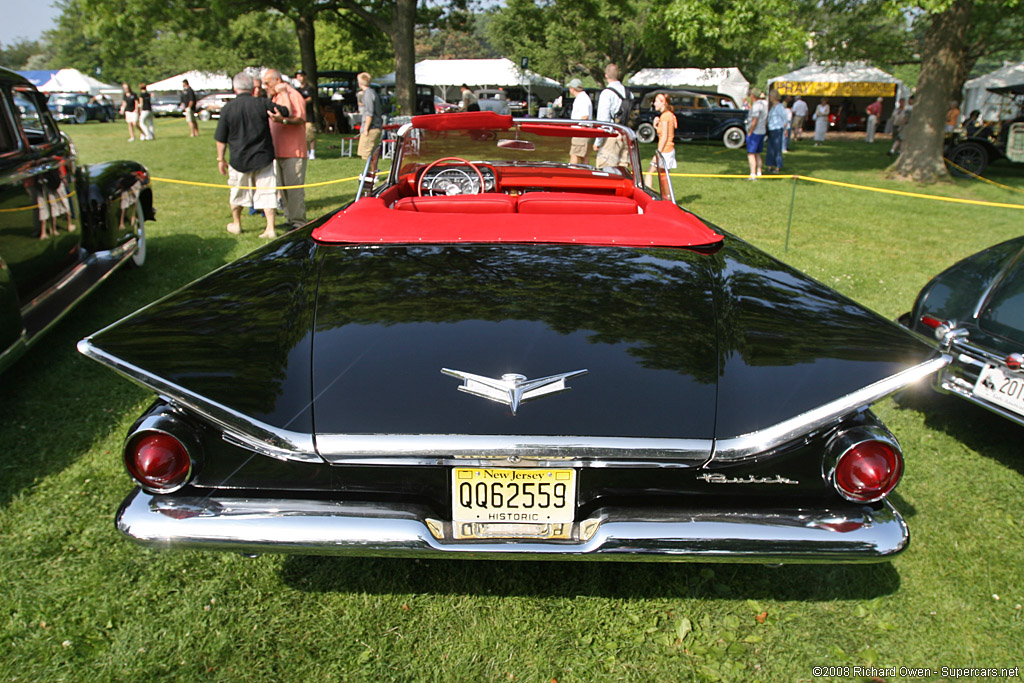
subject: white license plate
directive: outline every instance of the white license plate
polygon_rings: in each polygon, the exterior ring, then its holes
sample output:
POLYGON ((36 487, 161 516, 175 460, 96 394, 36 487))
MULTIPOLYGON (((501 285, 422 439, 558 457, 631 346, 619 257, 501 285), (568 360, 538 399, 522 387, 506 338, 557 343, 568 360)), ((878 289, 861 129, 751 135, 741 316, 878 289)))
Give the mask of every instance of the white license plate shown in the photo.
POLYGON ((981 372, 974 388, 975 395, 1024 416, 1024 375, 1020 375, 1006 371, 999 367, 987 365, 981 372))
POLYGON ((454 468, 452 476, 453 522, 537 524, 571 523, 575 515, 576 489, 576 471, 572 469, 484 468, 454 468))

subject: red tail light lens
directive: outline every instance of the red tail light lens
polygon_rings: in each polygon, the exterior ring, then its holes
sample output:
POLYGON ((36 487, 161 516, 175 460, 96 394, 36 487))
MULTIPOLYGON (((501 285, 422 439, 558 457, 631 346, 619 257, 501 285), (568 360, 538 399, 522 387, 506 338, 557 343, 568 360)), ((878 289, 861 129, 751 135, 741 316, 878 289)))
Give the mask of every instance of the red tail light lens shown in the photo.
POLYGON ((903 468, 902 456, 897 447, 885 441, 867 440, 852 446, 839 457, 833 475, 833 483, 839 493, 848 500, 867 503, 881 500, 895 488, 902 474, 903 468))
POLYGON ((148 491, 159 493, 171 492, 180 488, 188 482, 192 471, 192 460, 187 449, 183 443, 169 434, 157 432, 141 433, 129 442, 125 455, 125 462, 130 475, 148 491))

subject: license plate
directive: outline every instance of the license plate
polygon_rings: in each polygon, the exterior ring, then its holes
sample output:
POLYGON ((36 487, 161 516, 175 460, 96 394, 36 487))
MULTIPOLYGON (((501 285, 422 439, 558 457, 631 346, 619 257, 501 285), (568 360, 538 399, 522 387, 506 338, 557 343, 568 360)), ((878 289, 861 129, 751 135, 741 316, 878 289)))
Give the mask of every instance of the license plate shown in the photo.
POLYGON ((1024 376, 1009 372, 1005 372, 999 367, 987 365, 981 372, 974 388, 975 395, 1024 416, 1024 376))
POLYGON ((576 485, 576 471, 572 469, 560 469, 454 468, 453 473, 453 522, 466 522, 536 524, 572 523, 575 515, 576 485))

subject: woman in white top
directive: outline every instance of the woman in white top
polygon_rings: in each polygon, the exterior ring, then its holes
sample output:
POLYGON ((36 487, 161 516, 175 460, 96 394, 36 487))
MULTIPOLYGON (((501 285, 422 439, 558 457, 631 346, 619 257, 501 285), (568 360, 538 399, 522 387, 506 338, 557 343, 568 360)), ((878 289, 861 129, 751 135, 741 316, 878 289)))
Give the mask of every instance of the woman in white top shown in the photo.
POLYGON ((814 140, 815 146, 819 146, 824 141, 829 125, 829 120, 830 108, 826 98, 822 98, 819 104, 815 109, 813 117, 815 124, 814 140))

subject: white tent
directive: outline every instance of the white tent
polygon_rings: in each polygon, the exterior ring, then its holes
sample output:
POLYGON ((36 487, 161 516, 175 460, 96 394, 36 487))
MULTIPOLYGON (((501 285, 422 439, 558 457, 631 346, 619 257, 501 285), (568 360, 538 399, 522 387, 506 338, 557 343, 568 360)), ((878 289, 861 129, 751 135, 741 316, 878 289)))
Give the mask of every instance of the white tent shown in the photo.
POLYGON ((58 70, 52 77, 39 87, 40 92, 63 92, 86 93, 94 96, 102 92, 120 92, 118 86, 106 84, 73 68, 58 70))
POLYGON ((1024 63, 1017 64, 1006 64, 1000 69, 967 81, 963 89, 964 99, 962 111, 965 115, 976 109, 981 111, 983 120, 993 121, 1004 117, 998 108, 1003 98, 986 91, 990 88, 1024 83, 1024 63))
MULTIPOLYGON (((417 84, 434 86, 440 89, 442 98, 447 99, 447 89, 465 84, 477 87, 491 86, 500 87, 528 87, 542 96, 547 98, 556 97, 562 91, 562 84, 529 70, 522 70, 507 58, 488 59, 422 60, 415 65, 415 80, 417 84)), ((375 80, 383 85, 393 84, 395 77, 393 72, 375 80)))
POLYGON ((730 67, 728 68, 646 68, 639 71, 628 79, 628 85, 635 86, 687 87, 713 90, 732 96, 739 105, 748 92, 749 84, 738 68, 730 67))
POLYGON ((877 97, 896 98, 904 87, 902 81, 879 69, 861 62, 828 65, 813 64, 783 75, 770 79, 768 83, 769 88, 774 88, 783 95, 796 95, 816 97, 854 97, 873 98, 877 97))
POLYGON ((232 89, 231 77, 224 73, 212 73, 197 71, 190 71, 147 85, 147 89, 151 92, 181 91, 182 87, 182 81, 187 79, 194 91, 223 91, 232 89))

